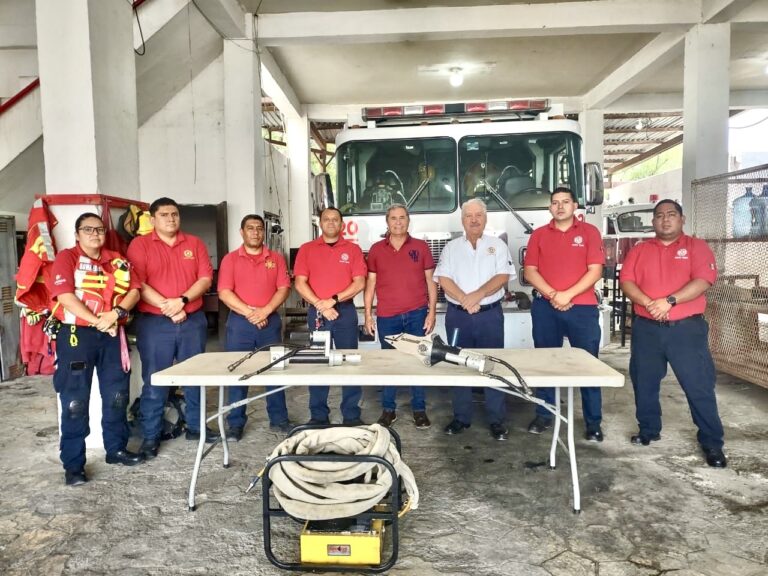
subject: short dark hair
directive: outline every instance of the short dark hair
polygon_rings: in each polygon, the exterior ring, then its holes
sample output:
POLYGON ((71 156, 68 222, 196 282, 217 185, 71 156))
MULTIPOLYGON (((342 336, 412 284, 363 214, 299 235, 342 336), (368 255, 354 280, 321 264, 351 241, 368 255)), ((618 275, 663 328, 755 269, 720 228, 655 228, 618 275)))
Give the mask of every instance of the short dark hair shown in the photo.
POLYGON ((322 218, 323 213, 330 210, 335 211, 339 214, 339 216, 343 221, 343 216, 341 212, 338 208, 331 206, 324 208, 320 213, 320 218, 322 218))
POLYGON ((559 186, 554 189, 550 195, 550 200, 556 194, 560 193, 564 193, 569 195, 574 202, 579 202, 574 192, 570 188, 563 186, 559 186))
POLYGON ((256 220, 260 222, 265 227, 265 222, 263 217, 259 215, 255 214, 248 214, 242 218, 240 225, 240 229, 243 230, 248 220, 256 220))
POLYGON ((162 206, 174 206, 179 211, 179 206, 176 201, 170 198, 166 197, 161 197, 152 202, 150 206, 149 211, 151 216, 155 216, 158 209, 162 206))
POLYGON ((655 216, 656 211, 660 205, 665 204, 669 204, 673 205, 677 212, 682 216, 683 212, 682 206, 676 201, 671 199, 662 199, 655 205, 653 211, 655 216))
POLYGON ((91 212, 87 212, 82 214, 76 219, 75 226, 75 232, 79 231, 79 229, 83 221, 89 218, 96 218, 100 220, 104 225, 104 221, 99 214, 91 212))

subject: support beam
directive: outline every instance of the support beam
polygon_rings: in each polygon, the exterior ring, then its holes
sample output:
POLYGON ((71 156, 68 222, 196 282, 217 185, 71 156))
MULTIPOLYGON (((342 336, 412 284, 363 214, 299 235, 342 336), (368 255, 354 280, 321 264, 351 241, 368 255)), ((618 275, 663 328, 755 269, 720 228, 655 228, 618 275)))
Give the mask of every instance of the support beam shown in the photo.
POLYGON ((702 23, 723 23, 731 20, 749 6, 754 3, 756 4, 755 0, 702 0, 702 23))
POLYGON ((683 135, 679 135, 656 147, 633 158, 624 161, 614 166, 608 170, 608 174, 611 175, 659 154, 664 151, 680 144, 683 142, 683 135))
POLYGON ((686 36, 684 70, 684 134, 682 184, 682 203, 684 211, 689 211, 693 206, 691 182, 696 179, 728 172, 729 70, 731 41, 730 24, 705 24, 693 27, 686 36))
POLYGON ((310 159, 310 122, 305 116, 298 118, 286 118, 286 136, 289 164, 289 208, 288 245, 292 248, 297 248, 302 244, 312 239, 312 228, 311 217, 313 210, 310 193, 311 180, 310 159))
POLYGON ((660 34, 610 74, 584 96, 585 106, 589 109, 605 108, 637 85, 650 77, 676 58, 682 54, 685 32, 675 31, 660 34))
POLYGON ((266 14, 258 16, 259 43, 270 46, 295 44, 400 42, 410 40, 430 40, 530 36, 606 34, 641 32, 659 32, 680 26, 691 26, 701 21, 701 0, 643 0, 603 0, 598 2, 588 1, 514 4, 460 7, 403 8, 395 10, 373 10, 266 14))
POLYGON ((211 26, 225 39, 237 39, 246 37, 246 15, 236 0, 194 0, 193 3, 208 21, 211 26))
POLYGON ((303 113, 303 107, 293 88, 276 62, 267 48, 260 45, 258 49, 261 62, 262 82, 262 87, 265 93, 269 96, 280 111, 286 116, 297 118, 301 117, 303 113))

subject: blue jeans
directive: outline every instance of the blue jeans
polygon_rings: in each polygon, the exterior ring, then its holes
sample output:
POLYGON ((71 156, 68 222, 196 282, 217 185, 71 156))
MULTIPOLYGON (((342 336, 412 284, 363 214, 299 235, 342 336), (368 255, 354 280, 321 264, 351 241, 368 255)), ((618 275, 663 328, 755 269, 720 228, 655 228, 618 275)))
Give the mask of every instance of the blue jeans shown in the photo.
MULTIPOLYGON (((601 334, 599 323, 599 311, 596 305, 576 305, 564 312, 556 310, 547 299, 535 298, 532 303, 531 312, 533 339, 536 348, 562 348, 564 337, 568 337, 571 347, 582 349, 597 357, 599 350, 601 334)), ((597 387, 580 388, 582 400, 582 407, 586 428, 589 430, 598 428, 602 420, 602 404, 601 389, 597 387)), ((535 395, 552 405, 555 400, 555 391, 551 388, 538 388, 535 395)), ((537 405, 535 413, 549 421, 553 417, 550 412, 537 405)))
MULTIPOLYGON (((142 373, 143 385, 140 404, 143 436, 146 441, 159 440, 162 429, 162 419, 170 388, 158 387, 151 384, 152 374, 172 366, 175 362, 180 362, 205 351, 207 332, 207 323, 204 312, 200 310, 189 315, 185 321, 176 325, 166 316, 142 313, 137 317, 137 344, 142 364, 142 373)), ((194 432, 199 432, 200 409, 200 387, 183 387, 186 405, 185 421, 188 429, 194 432)))
POLYGON ((697 439, 703 448, 722 448, 724 432, 718 412, 715 390, 716 373, 708 343, 708 324, 703 317, 687 319, 674 325, 664 326, 640 317, 636 317, 632 329, 630 371, 636 403, 636 415, 641 435, 652 436, 661 432, 662 426, 659 396, 661 381, 667 373, 667 362, 671 366, 685 394, 693 420, 698 429, 697 439))
MULTIPOLYGON (((269 316, 267 326, 261 329, 252 324, 243 316, 233 311, 230 311, 226 327, 226 351, 248 352, 266 345, 281 343, 282 337, 282 328, 281 319, 278 313, 274 312, 269 316)), ((266 397, 267 414, 271 425, 278 425, 288 421, 288 416, 284 390, 266 397)), ((227 421, 230 428, 241 428, 245 426, 247 419, 245 405, 228 412, 227 421)), ((227 403, 232 403, 245 399, 248 394, 248 386, 235 386, 227 388, 227 403)), ((272 390, 276 387, 267 386, 266 390, 272 390)))
MULTIPOLYGON (((425 334, 423 326, 428 313, 427 306, 398 315, 387 317, 377 317, 377 330, 382 349, 393 349, 393 347, 385 341, 383 337, 403 333, 421 336, 425 334)), ((396 411, 396 396, 399 386, 385 386, 382 391, 382 406, 384 410, 396 411)), ((413 411, 425 411, 426 407, 424 386, 412 386, 412 399, 411 403, 413 411)))
POLYGON ((129 394, 129 373, 123 372, 122 367, 119 339, 93 328, 63 324, 57 336, 57 356, 56 369, 53 379, 54 388, 60 394, 61 414, 60 458, 65 470, 78 471, 84 467, 86 460, 85 438, 89 435, 89 402, 94 369, 97 373, 102 401, 102 426, 104 447, 108 455, 125 449, 129 436, 127 420, 127 409, 129 394))
MULTIPOLYGON (((458 335, 455 345, 462 348, 504 348, 504 328, 503 311, 500 304, 488 310, 471 314, 455 305, 449 303, 447 308, 445 324, 448 337, 451 341, 454 331, 458 329, 458 335)), ((506 418, 505 393, 492 388, 484 388, 486 414, 489 424, 503 424, 506 418)), ((468 425, 472 423, 472 390, 468 387, 453 387, 453 401, 454 419, 468 425)))
MULTIPOLYGON (((356 308, 351 301, 336 304, 339 316, 336 320, 330 321, 323 319, 320 330, 331 332, 333 347, 339 349, 358 349, 358 325, 356 308)), ((311 419, 322 421, 329 420, 330 411, 327 404, 329 386, 310 386, 309 405, 311 419)), ((343 421, 346 422, 360 419, 360 410, 359 403, 362 393, 361 386, 343 386, 342 391, 342 398, 341 409, 343 421)), ((310 332, 317 329, 315 321, 318 314, 315 308, 310 306, 307 317, 308 325, 310 332)))

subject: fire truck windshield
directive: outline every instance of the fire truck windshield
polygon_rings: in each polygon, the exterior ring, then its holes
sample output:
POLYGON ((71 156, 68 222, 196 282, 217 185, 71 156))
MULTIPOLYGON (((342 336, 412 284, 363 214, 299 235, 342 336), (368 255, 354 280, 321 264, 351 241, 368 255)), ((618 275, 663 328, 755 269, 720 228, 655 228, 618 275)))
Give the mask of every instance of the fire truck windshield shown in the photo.
POLYGON ((579 136, 571 131, 534 133, 463 136, 458 141, 450 137, 348 141, 339 146, 338 161, 337 205, 343 214, 357 215, 382 214, 394 203, 406 204, 412 214, 429 214, 452 213, 463 202, 472 198, 482 198, 490 211, 503 211, 510 207, 516 210, 546 209, 549 205, 549 192, 557 186, 567 186, 576 192, 580 205, 584 205, 579 136))
POLYGON ((338 176, 337 205, 343 214, 383 214, 390 205, 397 203, 408 205, 410 213, 449 213, 456 209, 457 203, 456 168, 456 144, 452 138, 441 138, 358 141, 347 142, 339 147, 338 157, 338 176))
POLYGON ((516 210, 547 209, 550 203, 550 191, 559 186, 566 186, 576 192, 580 205, 584 204, 580 166, 580 140, 576 134, 563 132, 466 136, 459 140, 458 150, 461 202, 474 198, 482 198, 490 211, 506 209, 504 202, 516 210))

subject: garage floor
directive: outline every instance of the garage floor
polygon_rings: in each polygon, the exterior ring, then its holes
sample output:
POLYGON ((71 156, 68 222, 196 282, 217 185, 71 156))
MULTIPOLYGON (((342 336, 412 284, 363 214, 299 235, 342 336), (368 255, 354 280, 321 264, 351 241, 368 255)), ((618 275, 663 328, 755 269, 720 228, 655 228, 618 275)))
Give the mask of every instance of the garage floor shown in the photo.
MULTIPOLYGON (((631 385, 604 393, 605 441, 599 445, 577 440, 583 512, 577 516, 572 513, 570 478, 566 456, 560 452, 560 466, 552 472, 545 464, 550 439, 525 433, 533 408, 510 398, 510 439, 506 442, 494 442, 482 422, 480 405, 475 425, 459 437, 446 437, 441 430, 450 418, 448 395, 433 389, 428 398, 433 427, 425 432, 413 428, 406 408, 394 426, 403 438, 403 456, 417 477, 422 499, 419 509, 408 514, 401 523, 400 559, 391 574, 414 575, 646 576, 669 573, 678 576, 766 576, 768 572, 768 390, 721 375, 718 381, 721 413, 726 431, 727 470, 708 469, 696 446, 694 430, 682 393, 671 376, 663 386, 664 439, 646 448, 629 445, 628 438, 635 430, 631 385)), ((133 469, 106 465, 102 454, 89 451, 89 484, 75 488, 65 487, 57 453, 56 400, 48 377, 30 377, 0 385, 0 573, 7 575, 278 574, 282 572, 267 562, 263 549, 260 490, 244 495, 243 491, 279 438, 267 429, 263 407, 257 404, 242 443, 233 445, 233 466, 222 469, 219 448, 203 463, 198 489, 198 511, 187 512, 186 493, 196 444, 179 439, 163 444, 159 458, 133 469)), ((297 544, 295 522, 281 521, 272 535, 276 551, 288 559, 297 544)), ((289 394, 291 415, 299 422, 307 417, 307 391, 295 389, 289 394)), ((601 358, 626 374, 629 352, 612 344, 601 358)), ((363 404, 363 419, 374 422, 380 412, 377 392, 367 389, 363 404)), ((332 406, 338 407, 338 390, 332 392, 332 406)))

